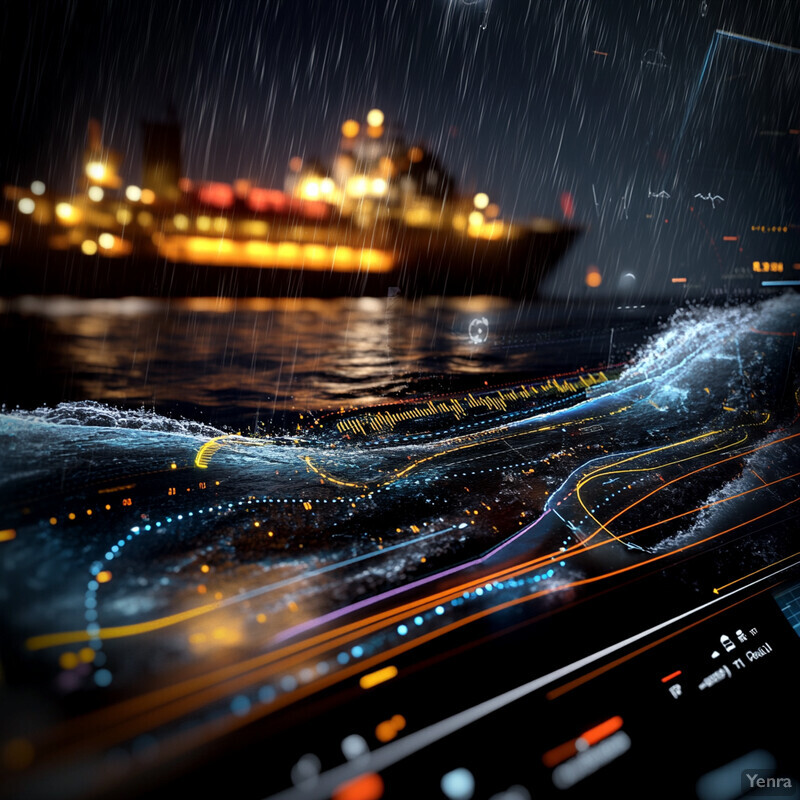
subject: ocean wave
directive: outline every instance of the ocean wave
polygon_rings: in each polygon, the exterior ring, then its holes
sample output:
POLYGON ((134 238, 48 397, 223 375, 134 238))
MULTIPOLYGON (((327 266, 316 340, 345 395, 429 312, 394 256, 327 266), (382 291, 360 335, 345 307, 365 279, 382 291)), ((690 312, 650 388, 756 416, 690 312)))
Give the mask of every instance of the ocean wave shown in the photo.
POLYGON ((123 409, 95 401, 88 400, 73 402, 63 402, 53 407, 44 406, 31 410, 23 410, 17 409, 10 411, 3 409, 5 413, 13 417, 49 424, 65 426, 98 427, 138 430, 198 437, 213 437, 222 435, 226 432, 208 424, 191 420, 168 417, 144 408, 136 409, 123 409))

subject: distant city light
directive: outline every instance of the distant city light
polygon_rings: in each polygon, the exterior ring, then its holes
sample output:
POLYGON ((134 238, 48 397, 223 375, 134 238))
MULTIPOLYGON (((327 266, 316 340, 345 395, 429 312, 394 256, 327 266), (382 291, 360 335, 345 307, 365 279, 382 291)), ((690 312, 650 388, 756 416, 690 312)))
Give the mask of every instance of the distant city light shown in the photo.
POLYGON ((110 249, 114 246, 115 238, 111 233, 106 232, 101 234, 98 238, 98 243, 101 248, 106 249, 110 249))
POLYGON ((148 205, 154 203, 156 198, 155 192, 153 190, 144 188, 141 192, 141 202, 148 205))
POLYGON ((28 215, 32 213, 35 209, 35 202, 32 198, 24 197, 18 201, 18 210, 23 214, 28 215))
POLYGON ((92 185, 88 190, 87 194, 90 199, 95 202, 99 202, 103 199, 104 195, 104 190, 100 186, 92 185))
POLYGON ((152 213, 145 211, 143 211, 138 214, 137 219, 138 223, 143 227, 148 227, 153 224, 154 219, 152 213))
POLYGON ((72 205, 66 202, 59 202, 55 208, 55 215, 63 222, 69 224, 75 224, 79 219, 80 215, 78 210, 72 205))
POLYGON ((203 231, 209 231, 211 227, 211 220, 209 216, 202 215, 197 218, 197 226, 198 230, 203 231))
POLYGON ((303 163, 303 159, 298 156, 293 156, 289 161, 289 167, 292 172, 298 172, 302 169, 303 163))
POLYGON ((320 190, 323 195, 328 196, 332 194, 335 189, 335 185, 332 179, 326 178, 321 181, 320 186, 320 190))
POLYGON ((186 215, 180 214, 176 214, 173 219, 174 224, 177 229, 183 231, 187 230, 189 226, 189 219, 186 215))
POLYGON ((129 185, 125 191, 125 195, 128 200, 132 202, 139 202, 142 196, 142 192, 140 188, 134 185, 129 185))
POLYGON ((371 138, 380 138, 383 134, 384 130, 383 126, 368 126, 367 131, 367 135, 371 138))
POLYGON ((105 180, 107 173, 107 167, 102 163, 97 161, 87 162, 86 169, 86 174, 91 180, 99 182, 105 180))
POLYGON ((40 196, 44 194, 46 189, 45 185, 41 180, 36 180, 31 183, 30 190, 35 195, 40 196))
POLYGON ((132 213, 126 208, 120 208, 116 214, 116 218, 120 225, 125 225, 130 224, 133 218, 132 213))
POLYGON ((498 217, 500 213, 500 207, 496 203, 492 203, 486 208, 485 213, 486 217, 492 219, 498 217))
POLYGON ((301 195, 304 199, 315 200, 320 198, 320 183, 315 180, 307 180, 301 187, 301 195))
POLYGON ((585 281, 586 285, 591 288, 596 288, 600 286, 602 282, 602 275, 596 266, 590 266, 587 271, 585 281))
POLYGON ((84 240, 81 245, 81 249, 84 254, 90 256, 97 254, 98 247, 96 242, 92 240, 84 240))
POLYGON ((479 211, 474 211, 469 214, 468 219, 468 223, 470 227, 478 227, 482 225, 484 220, 484 215, 479 211))
POLYGON ((347 181, 347 190, 348 194, 354 197, 363 197, 367 190, 367 179, 363 176, 354 176, 347 181))
POLYGON ((373 180, 371 186, 372 193, 381 196, 386 194, 388 187, 388 183, 383 179, 379 178, 373 180))
POLYGON ((475 208, 481 210, 486 209, 489 204, 489 198, 487 194, 483 192, 480 192, 475 195, 473 200, 475 208))
POLYGON ((357 121, 350 119, 342 123, 341 129, 342 135, 346 138, 355 138, 358 134, 360 130, 360 126, 357 121))
POLYGON ((423 160, 424 155, 424 151, 419 147, 415 146, 410 148, 408 152, 408 156, 409 160, 413 163, 418 163, 423 160))
POLYGON ((383 125, 385 119, 384 114, 381 110, 376 108, 369 111, 366 117, 367 122, 370 127, 379 127, 383 125))

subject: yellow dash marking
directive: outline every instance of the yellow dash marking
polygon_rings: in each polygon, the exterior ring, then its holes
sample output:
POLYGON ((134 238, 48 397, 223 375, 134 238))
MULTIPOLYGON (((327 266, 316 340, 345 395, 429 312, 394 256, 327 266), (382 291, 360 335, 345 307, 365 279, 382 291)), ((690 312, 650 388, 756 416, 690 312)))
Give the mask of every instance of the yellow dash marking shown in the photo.
POLYGON ((361 688, 366 690, 392 679, 399 673, 395 666, 391 665, 373 672, 363 675, 359 681, 361 688))

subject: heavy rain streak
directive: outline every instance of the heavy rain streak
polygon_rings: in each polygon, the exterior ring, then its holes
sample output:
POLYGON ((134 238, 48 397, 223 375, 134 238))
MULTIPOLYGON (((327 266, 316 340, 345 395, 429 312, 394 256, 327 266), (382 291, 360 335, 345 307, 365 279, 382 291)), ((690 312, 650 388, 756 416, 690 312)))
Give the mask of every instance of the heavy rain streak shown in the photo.
POLYGON ((800 351, 800 15, 792 0, 174 0, 67 0, 57 4, 4 4, 0 10, 6 143, 0 152, 0 604, 0 798, 232 797, 291 800, 492 799, 665 795, 710 800, 797 794, 797 671, 800 660, 800 351))

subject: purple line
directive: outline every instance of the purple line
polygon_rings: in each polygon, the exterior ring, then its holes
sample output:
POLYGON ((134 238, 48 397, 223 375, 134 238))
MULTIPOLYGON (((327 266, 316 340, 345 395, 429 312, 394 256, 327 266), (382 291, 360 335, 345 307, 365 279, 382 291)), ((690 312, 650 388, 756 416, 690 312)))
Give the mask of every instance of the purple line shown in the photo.
POLYGON ((388 598, 482 563, 501 550, 505 548, 532 529, 551 512, 547 509, 533 522, 505 541, 488 551, 483 555, 475 559, 462 564, 417 580, 411 583, 388 590, 382 593, 351 604, 319 617, 311 619, 279 633, 273 640, 277 643, 281 643, 299 634, 339 618, 352 612, 357 611, 388 598))

